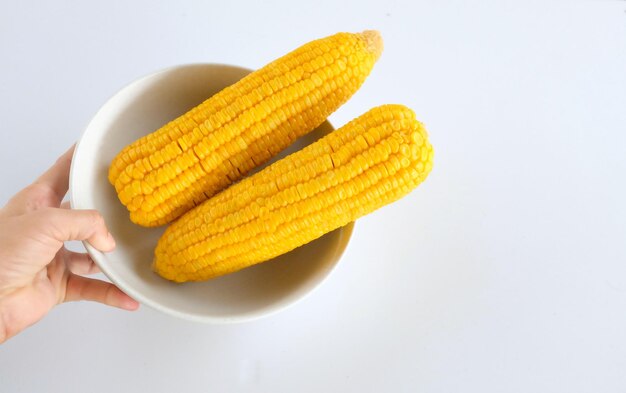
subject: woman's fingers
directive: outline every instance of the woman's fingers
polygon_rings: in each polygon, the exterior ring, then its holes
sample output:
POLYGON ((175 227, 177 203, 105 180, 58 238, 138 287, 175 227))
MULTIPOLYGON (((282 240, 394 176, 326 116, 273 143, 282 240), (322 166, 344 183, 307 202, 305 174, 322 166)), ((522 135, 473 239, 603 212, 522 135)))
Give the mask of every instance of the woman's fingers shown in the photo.
POLYGON ((55 208, 46 208, 33 213, 33 217, 38 221, 33 227, 41 231, 46 235, 60 243, 71 240, 88 241, 92 246, 101 251, 105 252, 112 251, 115 246, 115 241, 106 226, 103 217, 96 210, 75 210, 55 208))
POLYGON ((64 248, 63 253, 64 260, 67 267, 72 273, 79 275, 89 275, 99 273, 100 271, 99 267, 95 263, 88 253, 72 252, 64 248))
POLYGON ((68 189, 69 177, 69 173, 74 146, 73 146, 57 160, 56 163, 43 174, 33 183, 20 191, 10 199, 6 205, 0 212, 0 216, 18 216, 44 208, 49 207, 59 207, 62 200, 68 189))
POLYGON ((33 183, 42 185, 52 190, 57 198, 55 206, 59 206, 69 187, 69 174, 71 162, 75 147, 75 145, 73 145, 45 172, 33 183))
POLYGON ((70 274, 67 283, 65 297, 64 301, 78 301, 82 300, 93 301, 127 310, 135 310, 139 307, 139 303, 134 300, 124 293, 113 284, 99 280, 84 277, 72 274, 70 274))

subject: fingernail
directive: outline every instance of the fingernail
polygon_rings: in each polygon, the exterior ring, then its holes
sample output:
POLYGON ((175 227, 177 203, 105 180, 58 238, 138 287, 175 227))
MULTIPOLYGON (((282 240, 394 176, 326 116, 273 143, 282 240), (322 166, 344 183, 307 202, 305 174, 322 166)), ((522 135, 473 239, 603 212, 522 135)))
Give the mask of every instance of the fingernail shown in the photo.
POLYGON ((109 231, 107 237, 109 242, 111 245, 111 249, 115 247, 116 243, 115 240, 110 232, 109 231))
POLYGON ((125 309, 130 311, 134 311, 138 309, 140 305, 137 301, 133 299, 126 295, 126 299, 122 302, 121 307, 125 309))

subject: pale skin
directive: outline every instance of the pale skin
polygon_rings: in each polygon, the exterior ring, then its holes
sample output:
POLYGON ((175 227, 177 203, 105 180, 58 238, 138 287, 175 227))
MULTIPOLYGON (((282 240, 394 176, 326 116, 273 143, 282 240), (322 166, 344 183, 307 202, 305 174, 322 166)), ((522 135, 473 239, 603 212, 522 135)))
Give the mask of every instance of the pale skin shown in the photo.
POLYGON ((102 216, 96 210, 72 210, 62 201, 68 190, 69 171, 73 150, 73 146, 49 169, 32 184, 16 194, 0 211, 0 344, 41 319, 55 306, 64 302, 88 300, 127 310, 136 310, 139 304, 111 283, 85 277, 100 271, 88 254, 69 251, 64 246, 64 242, 72 240, 86 241, 101 252, 111 252, 115 247, 115 241, 109 232, 102 216))

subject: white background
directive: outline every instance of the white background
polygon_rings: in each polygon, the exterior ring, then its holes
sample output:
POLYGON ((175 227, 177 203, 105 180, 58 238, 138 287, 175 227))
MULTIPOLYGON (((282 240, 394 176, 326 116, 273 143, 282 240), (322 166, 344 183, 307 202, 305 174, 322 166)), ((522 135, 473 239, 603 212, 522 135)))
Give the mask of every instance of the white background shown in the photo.
POLYGON ((133 314, 90 303, 63 304, 42 321, 0 347, 0 391, 5 392, 358 392, 626 392, 626 1, 549 2, 502 2, 318 1, 306 3, 270 0, 246 3, 207 1, 152 2, 4 1, 0 7, 0 201, 4 201, 48 167, 80 134, 101 103, 128 82, 164 67, 191 62, 221 62, 256 68, 309 40, 337 32, 379 28, 385 40, 385 53, 360 91, 330 119, 338 126, 378 104, 396 102, 411 106, 428 128, 436 151, 435 168, 427 181, 406 199, 358 221, 349 249, 330 279, 303 302, 271 318, 239 325, 211 326, 177 320, 145 307, 133 314))

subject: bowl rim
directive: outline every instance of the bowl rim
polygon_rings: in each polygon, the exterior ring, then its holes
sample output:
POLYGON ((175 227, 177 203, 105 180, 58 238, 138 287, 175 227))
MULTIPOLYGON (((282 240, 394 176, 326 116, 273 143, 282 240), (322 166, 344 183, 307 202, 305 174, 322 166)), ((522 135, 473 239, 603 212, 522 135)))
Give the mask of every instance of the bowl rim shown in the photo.
MULTIPOLYGON (((81 242, 90 256, 106 277, 115 285, 125 293, 142 304, 166 314, 183 319, 198 322, 216 324, 228 324, 249 322, 274 315, 291 307, 305 299, 318 289, 333 273, 349 246, 354 229, 355 220, 340 228, 344 232, 340 235, 347 237, 343 249, 339 250, 334 263, 329 267, 321 278, 302 294, 287 302, 282 302, 277 305, 264 308, 234 316, 213 316, 184 312, 163 304, 140 293, 109 269, 108 265, 103 261, 105 257, 104 253, 96 249, 86 241, 81 242)), ((81 134, 76 144, 72 158, 69 176, 69 192, 70 208, 76 209, 76 168, 74 164, 81 153, 80 147, 94 122, 113 99, 129 88, 146 80, 178 69, 197 67, 222 67, 233 68, 250 72, 255 70, 233 64, 206 62, 197 62, 193 63, 184 63, 163 68, 136 78, 119 88, 105 100, 91 117, 81 134)), ((335 128, 327 118, 325 121, 335 130, 335 128)))

